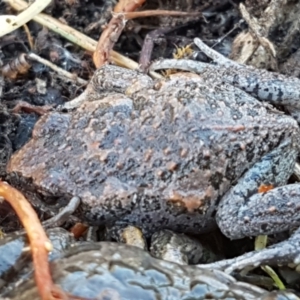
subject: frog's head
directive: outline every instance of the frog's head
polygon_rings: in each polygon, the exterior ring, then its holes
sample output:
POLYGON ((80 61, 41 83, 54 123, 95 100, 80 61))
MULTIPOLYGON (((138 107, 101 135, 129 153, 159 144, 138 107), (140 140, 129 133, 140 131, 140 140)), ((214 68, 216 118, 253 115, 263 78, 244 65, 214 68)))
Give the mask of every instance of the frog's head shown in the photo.
POLYGON ((97 70, 92 78, 88 88, 98 94, 98 99, 103 97, 100 95, 105 95, 113 93, 131 94, 139 90, 147 88, 152 87, 153 83, 152 79, 147 75, 134 70, 131 70, 112 65, 105 65, 97 70))

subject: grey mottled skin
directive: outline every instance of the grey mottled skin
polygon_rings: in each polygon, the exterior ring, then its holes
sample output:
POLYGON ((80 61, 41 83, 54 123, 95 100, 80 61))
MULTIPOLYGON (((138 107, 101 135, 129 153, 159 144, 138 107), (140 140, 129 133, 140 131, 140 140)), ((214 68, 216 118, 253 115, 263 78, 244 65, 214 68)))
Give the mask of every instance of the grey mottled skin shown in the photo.
MULTIPOLYGON (((278 300, 297 300, 296 296, 288 292, 275 292, 271 293, 250 284, 238 282, 232 277, 218 270, 208 270, 190 266, 183 266, 151 257, 147 252, 135 247, 113 243, 103 242, 78 246, 64 258, 52 263, 52 273, 55 283, 60 285, 67 292, 85 299, 114 299, 123 300, 134 299, 153 300, 162 299, 166 300, 203 299, 222 299, 249 300, 253 299, 278 300)), ((7 299, 27 299, 35 300, 40 299, 33 279, 18 286, 13 294, 7 295, 7 299)))
POLYGON ((198 73, 208 77, 211 80, 216 80, 228 83, 241 89, 252 95, 256 98, 276 105, 283 105, 289 113, 300 123, 300 79, 295 77, 289 77, 276 73, 267 71, 263 69, 257 69, 250 66, 242 65, 221 56, 221 65, 213 65, 191 60, 181 59, 182 60, 168 59, 154 62, 151 66, 151 70, 167 69, 174 68, 198 73))
POLYGON ((299 225, 299 188, 273 189, 271 198, 268 193, 257 194, 261 185, 278 187, 285 184, 292 172, 298 151, 299 139, 299 128, 295 120, 260 102, 245 92, 218 79, 214 73, 206 72, 205 76, 181 73, 159 82, 153 82, 148 76, 114 66, 105 66, 96 72, 85 93, 88 98, 75 110, 66 113, 54 111, 43 116, 35 126, 32 139, 10 159, 7 172, 15 172, 31 180, 39 192, 49 196, 69 196, 78 195, 82 201, 82 218, 93 224, 125 224, 136 225, 149 234, 161 229, 170 229, 180 232, 200 233, 211 229, 215 224, 215 215, 217 211, 217 222, 223 232, 232 239, 250 235, 268 234, 284 230, 293 225, 299 225))

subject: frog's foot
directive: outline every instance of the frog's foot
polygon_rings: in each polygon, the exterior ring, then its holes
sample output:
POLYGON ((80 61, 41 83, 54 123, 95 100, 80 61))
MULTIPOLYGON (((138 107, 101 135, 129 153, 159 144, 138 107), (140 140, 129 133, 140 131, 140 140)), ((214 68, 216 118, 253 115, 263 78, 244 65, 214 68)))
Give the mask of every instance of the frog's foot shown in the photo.
POLYGON ((221 231, 228 237, 232 239, 237 239, 249 236, 268 235, 285 231, 300 226, 300 184, 292 184, 283 186, 287 181, 293 171, 297 154, 296 150, 290 147, 293 142, 290 145, 286 142, 262 158, 260 162, 256 163, 238 182, 234 187, 230 189, 220 202, 216 216, 216 220, 221 231))
POLYGON ((240 207, 238 213, 232 209, 228 208, 226 217, 223 212, 218 211, 217 218, 217 222, 222 232, 228 237, 232 239, 237 239, 249 236, 268 235, 282 232, 300 226, 300 184, 293 184, 277 188, 262 194, 256 194, 252 196, 240 207))
POLYGON ((213 59, 218 65, 209 64, 197 61, 185 59, 165 59, 156 61, 152 63, 149 69, 153 71, 164 69, 177 69, 185 71, 194 72, 203 76, 208 80, 210 78, 216 78, 215 73, 222 81, 234 86, 248 93, 261 100, 277 105, 284 105, 286 109, 290 112, 295 119, 300 123, 300 113, 294 112, 300 109, 298 98, 300 97, 300 82, 299 78, 293 77, 288 77, 284 75, 267 71, 263 69, 258 69, 245 65, 237 63, 223 56, 207 46, 200 40, 196 38, 194 41, 197 46, 209 57, 213 59))
POLYGON ((250 252, 233 259, 230 259, 204 265, 197 265, 204 268, 211 269, 217 269, 225 271, 227 273, 231 273, 236 270, 242 270, 248 268, 252 269, 259 266, 264 265, 272 265, 277 266, 278 264, 283 265, 294 264, 298 265, 300 262, 300 227, 289 239, 280 243, 271 246, 262 250, 250 252))
POLYGON ((209 261, 215 260, 216 255, 205 249, 199 241, 184 234, 178 234, 173 232, 169 230, 162 230, 153 234, 151 238, 151 244, 150 251, 153 256, 160 259, 177 263, 182 265, 191 264, 203 263, 209 261))

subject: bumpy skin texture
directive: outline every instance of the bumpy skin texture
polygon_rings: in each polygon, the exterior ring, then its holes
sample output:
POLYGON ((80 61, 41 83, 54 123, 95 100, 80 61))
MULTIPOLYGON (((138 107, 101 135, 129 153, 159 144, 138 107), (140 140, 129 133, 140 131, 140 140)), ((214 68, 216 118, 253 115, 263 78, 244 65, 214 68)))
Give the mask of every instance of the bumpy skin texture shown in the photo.
MULTIPOLYGON (((54 281, 66 291, 74 295, 91 299, 142 299, 146 300, 157 299, 173 300, 188 299, 238 299, 242 300, 261 299, 283 299, 298 299, 290 293, 269 293, 262 289, 246 283, 237 282, 234 278, 220 271, 214 270, 206 270, 192 266, 182 266, 169 262, 155 259, 146 252, 135 247, 106 242, 78 246, 65 258, 52 263, 52 272, 54 281)), ((14 293, 9 295, 7 299, 33 299, 39 299, 34 281, 30 280, 18 286, 14 293)))
MULTIPOLYGON (((284 184, 292 172, 298 150, 299 130, 297 123, 290 117, 283 115, 244 92, 207 74, 205 79, 193 74, 181 73, 159 82, 153 82, 148 76, 113 66, 106 66, 97 71, 85 93, 90 101, 86 101, 77 109, 67 113, 53 112, 43 116, 35 126, 32 139, 21 150, 14 154, 8 165, 8 172, 16 172, 22 176, 31 179, 37 190, 45 195, 66 196, 78 195, 83 203, 82 216, 92 224, 131 224, 151 233, 159 229, 166 228, 181 232, 201 233, 210 229, 215 225, 215 214, 220 200, 232 186, 236 186, 237 201, 221 203, 221 209, 217 216, 228 237, 237 238, 246 235, 267 233, 283 230, 280 225, 274 229, 269 223, 268 215, 277 218, 276 209, 271 209, 277 202, 266 201, 261 208, 250 203, 251 213, 239 215, 236 204, 248 207, 247 197, 257 193, 260 184, 279 186, 284 184), (231 234, 228 229, 237 218, 241 220, 237 227, 247 229, 231 234), (236 185, 244 173, 246 179, 243 185, 236 185), (252 212, 255 216, 254 222, 249 224, 252 212), (266 179, 260 176, 261 170, 265 170, 266 179), (255 231, 250 230, 257 224, 255 231)), ((295 206, 284 205, 288 211, 295 211, 295 206)))

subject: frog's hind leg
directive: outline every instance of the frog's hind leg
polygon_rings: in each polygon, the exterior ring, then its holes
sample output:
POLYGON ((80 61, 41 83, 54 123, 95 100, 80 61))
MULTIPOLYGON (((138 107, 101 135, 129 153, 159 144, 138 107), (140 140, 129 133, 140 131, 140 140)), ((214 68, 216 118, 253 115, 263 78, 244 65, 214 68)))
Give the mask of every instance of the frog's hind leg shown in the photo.
POLYGON ((257 251, 252 251, 244 254, 235 258, 223 260, 207 264, 199 265, 200 266, 207 269, 218 269, 224 271, 229 274, 236 270, 240 270, 258 267, 259 266, 266 265, 277 266, 278 264, 283 265, 287 265, 293 263, 297 266, 300 262, 300 255, 299 251, 300 247, 300 228, 295 231, 289 239, 261 250, 257 251))
POLYGON ((236 270, 251 269, 260 266, 287 266, 291 269, 295 268, 299 265, 300 261, 300 255, 299 251, 300 243, 300 227, 292 235, 289 239, 283 241, 277 244, 275 244, 267 248, 256 251, 249 252, 236 258, 232 259, 232 262, 228 264, 223 270, 229 274, 236 270))
POLYGON ((247 236, 251 236, 266 235, 284 231, 293 227, 300 225, 300 184, 294 184, 283 186, 287 181, 293 171, 297 155, 297 151, 291 147, 291 142, 286 142, 265 156, 249 170, 245 174, 238 182, 222 199, 219 205, 216 220, 222 232, 231 239, 238 239, 247 236))

